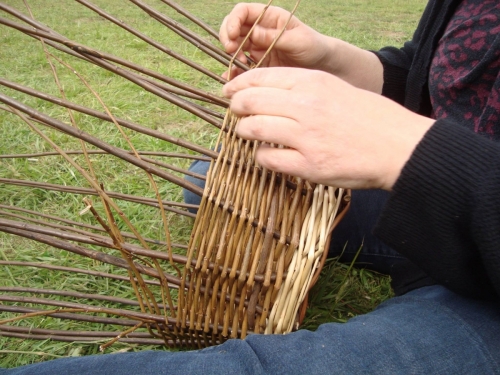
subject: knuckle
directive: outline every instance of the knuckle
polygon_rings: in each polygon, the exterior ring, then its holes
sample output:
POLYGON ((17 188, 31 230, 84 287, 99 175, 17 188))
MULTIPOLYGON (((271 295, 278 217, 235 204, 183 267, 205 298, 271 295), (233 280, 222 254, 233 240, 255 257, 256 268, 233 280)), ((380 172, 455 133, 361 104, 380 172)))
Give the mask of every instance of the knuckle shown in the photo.
POLYGON ((324 109, 326 104, 323 97, 315 94, 313 93, 305 92, 300 94, 300 96, 298 100, 298 103, 305 108, 308 108, 308 111, 313 112, 317 112, 324 109))
POLYGON ((279 159, 275 157, 275 152, 269 152, 273 150, 267 147, 262 147, 257 150, 256 157, 257 162, 264 167, 274 171, 279 171, 282 163, 281 163, 279 159))
POLYGON ((305 74, 304 78, 309 85, 319 87, 323 86, 335 78, 333 75, 326 73, 322 71, 314 70, 310 70, 305 73, 305 74))
POLYGON ((261 120, 260 116, 247 116, 249 117, 244 117, 240 119, 236 131, 238 135, 242 138, 252 140, 261 140, 261 141, 265 139, 265 126, 261 120))
POLYGON ((246 10, 247 6, 245 3, 239 3, 235 5, 233 9, 234 12, 238 11, 242 11, 246 10))
POLYGON ((248 118, 249 123, 250 121, 251 127, 250 125, 251 134, 254 139, 263 140, 265 139, 265 133, 266 127, 263 120, 262 116, 252 116, 248 118))
POLYGON ((259 87, 262 82, 265 79, 267 71, 266 69, 253 69, 247 74, 248 78, 248 82, 249 86, 254 87, 259 87))
POLYGON ((253 114, 256 108, 258 108, 258 98, 254 95, 251 94, 250 90, 245 90, 235 94, 233 98, 233 105, 232 109, 236 114, 243 115, 249 115, 253 114))
POLYGON ((268 168, 274 171, 279 171, 282 165, 281 164, 278 158, 269 158, 269 157, 266 159, 267 167, 268 168))

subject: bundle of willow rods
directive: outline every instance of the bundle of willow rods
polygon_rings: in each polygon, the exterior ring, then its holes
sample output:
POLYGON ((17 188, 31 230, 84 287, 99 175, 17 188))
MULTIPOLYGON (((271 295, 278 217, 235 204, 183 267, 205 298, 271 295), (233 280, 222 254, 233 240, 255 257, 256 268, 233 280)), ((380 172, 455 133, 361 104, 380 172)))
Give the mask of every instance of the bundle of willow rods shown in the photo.
MULTIPOLYGON (((302 318, 309 290, 317 278, 325 259, 331 230, 347 210, 346 197, 341 189, 313 184, 295 177, 275 173, 259 166, 253 158, 259 142, 243 141, 234 132, 238 119, 229 112, 227 100, 215 94, 66 37, 35 19, 26 1, 23 10, 0 3, 0 9, 7 17, 0 17, 0 24, 32 38, 43 52, 59 92, 58 97, 1 76, 0 108, 42 140, 52 151, 25 153, 3 150, 0 161, 35 160, 56 156, 65 161, 79 183, 72 186, 0 175, 0 186, 83 197, 79 214, 64 217, 23 205, 23 200, 0 202, 0 231, 38 242, 90 261, 87 266, 70 267, 49 262, 21 259, 0 261, 0 267, 8 274, 18 267, 52 275, 50 287, 42 288, 26 285, 0 286, 0 336, 61 341, 104 341, 103 349, 117 341, 173 347, 203 347, 220 343, 229 338, 243 338, 249 333, 285 333, 296 329, 302 318), (207 147, 115 115, 82 73, 69 62, 80 60, 103 69, 192 114, 210 125, 219 134, 215 147, 207 147), (113 157, 140 172, 155 197, 106 189, 106 177, 100 177, 94 157, 113 157), (75 275, 125 285, 133 292, 131 298, 113 297, 97 291, 90 293, 73 290, 61 280, 62 275, 75 275), (162 227, 162 238, 148 238, 140 233, 126 208, 130 204, 156 208, 162 227), (101 110, 68 100, 58 74, 58 68, 73 72, 101 110), (88 322, 95 330, 66 330, 34 327, 25 323, 40 317, 88 322), (123 145, 117 145, 81 128, 87 118, 98 119, 101 124, 110 123, 121 136, 123 145), (189 176, 204 180, 204 176, 186 170, 186 160, 211 161, 204 190, 183 177, 189 176), (136 134, 176 146, 173 152, 137 150, 133 143, 136 134), (174 240, 172 224, 196 218, 189 239, 174 240), (203 196, 199 207, 179 202, 178 194, 182 188, 203 196), (67 150, 53 135, 53 131, 77 141, 81 149, 67 150), (165 199, 163 184, 177 187, 172 199, 165 199), (50 106, 66 109, 66 115, 51 115, 50 106), (110 272, 94 269, 93 264, 108 264, 110 272), (35 97, 40 106, 29 106, 35 97)), ((121 1, 131 4, 226 67, 236 64, 243 69, 250 69, 219 49, 216 41, 209 42, 184 25, 140 0, 121 1)), ((128 32, 133 38, 155 48, 219 84, 226 82, 220 75, 176 52, 86 0, 76 0, 82 5, 128 32)), ((218 35, 205 23, 171 1, 161 0, 161 5, 170 7, 215 39, 218 35)))

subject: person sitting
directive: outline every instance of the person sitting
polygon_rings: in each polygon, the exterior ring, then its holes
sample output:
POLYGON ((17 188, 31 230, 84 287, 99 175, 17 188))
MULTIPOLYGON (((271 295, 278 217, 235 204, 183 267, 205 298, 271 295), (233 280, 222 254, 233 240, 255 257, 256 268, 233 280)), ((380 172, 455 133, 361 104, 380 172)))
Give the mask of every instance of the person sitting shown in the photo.
MULTIPOLYGON (((222 93, 231 100, 230 109, 241 118, 236 131, 241 138, 288 146, 282 149, 260 147, 256 153, 257 162, 269 169, 301 177, 317 183, 354 189, 352 220, 346 220, 337 241, 368 235, 369 227, 378 217, 373 233, 391 250, 392 259, 383 266, 393 272, 395 296, 368 314, 358 316, 343 324, 331 323, 321 325, 315 332, 301 330, 285 335, 250 335, 244 340, 232 339, 219 346, 191 352, 172 352, 151 351, 61 359, 14 369, 0 370, 2 375, 75 373, 80 374, 282 374, 500 374, 500 162, 500 78, 500 2, 485 0, 430 0, 412 39, 401 48, 388 47, 375 52, 363 50, 340 40, 319 34, 294 17, 266 61, 266 68, 242 72, 235 68, 222 93), (364 212, 368 212, 365 222, 360 225, 364 212)), ((238 4, 223 21, 219 37, 227 52, 234 53, 265 5, 261 4, 238 4)), ((255 60, 259 60, 290 15, 285 10, 271 6, 253 33, 244 49, 255 60)), ((370 254, 372 243, 365 240, 366 254, 370 254)), ((369 262, 377 264, 377 256, 373 254, 369 262)), ((241 53, 238 58, 245 63, 246 57, 241 53)))

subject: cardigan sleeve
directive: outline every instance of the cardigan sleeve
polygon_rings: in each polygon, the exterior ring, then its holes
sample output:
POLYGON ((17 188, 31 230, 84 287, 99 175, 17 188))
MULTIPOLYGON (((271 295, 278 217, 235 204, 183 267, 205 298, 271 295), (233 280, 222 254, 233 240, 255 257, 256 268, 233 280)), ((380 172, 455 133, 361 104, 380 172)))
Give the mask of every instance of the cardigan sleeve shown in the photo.
POLYGON ((416 42, 412 40, 406 43, 403 48, 390 47, 386 47, 378 51, 374 52, 382 63, 383 67, 383 78, 384 82, 382 90, 382 95, 391 99, 402 105, 405 103, 405 98, 407 78, 411 67, 416 46, 416 42))
POLYGON ((438 120, 423 138, 404 167, 375 229, 375 234, 406 257, 437 282, 462 295, 475 298, 491 299, 500 297, 500 144, 446 120, 438 120))

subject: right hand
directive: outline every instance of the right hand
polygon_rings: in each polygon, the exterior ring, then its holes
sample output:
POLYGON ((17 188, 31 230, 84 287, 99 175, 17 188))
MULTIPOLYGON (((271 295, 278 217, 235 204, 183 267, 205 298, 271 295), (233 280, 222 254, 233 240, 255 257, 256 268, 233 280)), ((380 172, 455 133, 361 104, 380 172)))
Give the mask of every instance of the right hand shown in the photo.
POLYGON ((265 142, 256 151, 255 160, 262 166, 274 171, 303 178, 309 181, 331 186, 356 189, 371 189, 376 188, 391 190, 403 167, 426 132, 434 124, 434 120, 417 114, 389 99, 365 90, 356 88, 343 80, 321 71, 292 68, 252 69, 229 82, 223 87, 223 94, 231 100, 230 111, 241 118, 236 128, 237 135, 244 139, 265 142), (268 144, 279 144, 286 148, 272 148, 268 144))
MULTIPOLYGON (((275 45, 273 49, 261 66, 270 67, 297 67, 311 69, 321 69, 321 64, 328 50, 326 44, 328 38, 299 21, 296 17, 292 17, 286 30, 275 45)), ((248 62, 243 51, 248 53, 254 61, 258 62, 263 56, 290 17, 290 12, 277 7, 269 7, 245 44, 242 52, 238 54, 237 58, 244 63, 248 62)), ((225 17, 220 30, 220 40, 226 51, 231 54, 236 52, 238 48, 263 10, 266 5, 251 3, 241 3, 236 5, 229 15, 225 17)), ((242 70, 235 68, 231 74, 231 79, 240 74, 242 70)))

